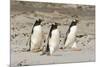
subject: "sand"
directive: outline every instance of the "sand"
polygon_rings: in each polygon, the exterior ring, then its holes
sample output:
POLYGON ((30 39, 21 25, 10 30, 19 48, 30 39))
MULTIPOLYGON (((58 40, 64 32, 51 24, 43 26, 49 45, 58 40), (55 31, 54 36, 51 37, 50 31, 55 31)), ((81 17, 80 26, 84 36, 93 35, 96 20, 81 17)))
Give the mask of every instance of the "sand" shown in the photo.
MULTIPOLYGON (((85 62, 94 62, 95 60, 95 6, 91 5, 68 5, 64 4, 60 5, 50 4, 49 5, 45 3, 44 4, 42 3, 22 2, 18 2, 12 1, 11 6, 11 65, 12 67, 21 66, 39 65, 48 64, 68 63, 85 62), (32 52, 27 52, 26 50, 28 47, 26 44, 31 32, 32 26, 34 23, 36 19, 41 18, 45 20, 42 24, 44 34, 44 38, 45 40, 48 33, 49 27, 50 29, 50 24, 55 22, 60 23, 59 27, 58 27, 60 31, 60 42, 59 47, 63 46, 63 42, 65 35, 66 32, 73 18, 75 18, 76 14, 79 18, 80 22, 78 25, 78 30, 76 38, 78 48, 82 50, 77 51, 69 49, 65 49, 65 50, 58 49, 53 55, 54 56, 49 56, 45 55, 41 56, 41 52, 36 52, 38 53, 32 52)), ((45 44, 44 42, 41 44, 45 44)))

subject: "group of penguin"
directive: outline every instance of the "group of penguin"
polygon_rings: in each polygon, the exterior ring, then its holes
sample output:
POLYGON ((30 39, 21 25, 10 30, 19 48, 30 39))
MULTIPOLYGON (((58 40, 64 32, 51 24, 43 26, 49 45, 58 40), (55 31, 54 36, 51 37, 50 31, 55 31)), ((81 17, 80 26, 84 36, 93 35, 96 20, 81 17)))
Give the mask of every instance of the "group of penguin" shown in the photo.
MULTIPOLYGON (((29 46, 28 51, 33 51, 37 52, 38 51, 42 51, 42 54, 40 55, 45 55, 45 54, 49 55, 53 55, 53 54, 59 47, 60 37, 60 35, 58 27, 59 24, 55 22, 54 24, 51 24, 50 30, 47 38, 47 42, 46 40, 47 44, 44 46, 42 45, 43 35, 42 31, 42 27, 41 23, 45 20, 39 19, 37 20, 36 20, 32 28, 32 29, 29 41, 28 40, 28 44, 29 46)), ((62 49, 62 50, 67 48, 67 47, 71 46, 71 48, 77 48, 75 40, 76 36, 77 29, 77 25, 79 21, 78 19, 73 19, 75 20, 72 20, 67 32, 66 33, 66 37, 64 39, 64 46, 59 48, 61 49, 62 49)))

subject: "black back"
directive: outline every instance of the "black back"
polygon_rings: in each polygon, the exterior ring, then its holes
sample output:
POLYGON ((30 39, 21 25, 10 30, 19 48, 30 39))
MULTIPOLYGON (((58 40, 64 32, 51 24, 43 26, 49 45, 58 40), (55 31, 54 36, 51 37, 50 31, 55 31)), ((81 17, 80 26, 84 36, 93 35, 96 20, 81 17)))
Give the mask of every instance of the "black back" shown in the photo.
POLYGON ((66 36, 64 42, 65 45, 65 42, 69 33, 72 26, 76 26, 79 21, 76 19, 72 21, 69 27, 67 33, 66 31, 66 36))

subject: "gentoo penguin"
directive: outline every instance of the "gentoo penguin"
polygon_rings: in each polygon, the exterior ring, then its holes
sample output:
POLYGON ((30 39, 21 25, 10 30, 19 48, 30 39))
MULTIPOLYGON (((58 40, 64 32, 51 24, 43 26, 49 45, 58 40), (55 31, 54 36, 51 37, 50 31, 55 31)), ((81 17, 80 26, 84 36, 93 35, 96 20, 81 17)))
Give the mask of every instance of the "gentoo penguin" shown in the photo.
POLYGON ((40 51, 40 49, 42 45, 42 29, 41 22, 44 20, 40 19, 38 21, 37 19, 34 25, 33 25, 31 34, 29 42, 29 47, 28 51, 32 51, 36 52, 40 51))
POLYGON ((69 27, 68 31, 66 32, 66 36, 64 42, 64 48, 77 48, 75 40, 76 36, 77 28, 77 23, 80 21, 78 19, 74 19, 71 23, 71 25, 69 27))
POLYGON ((58 49, 59 45, 59 36, 58 23, 54 23, 56 24, 52 24, 48 35, 46 48, 42 55, 46 54, 49 55, 53 55, 54 52, 58 49))

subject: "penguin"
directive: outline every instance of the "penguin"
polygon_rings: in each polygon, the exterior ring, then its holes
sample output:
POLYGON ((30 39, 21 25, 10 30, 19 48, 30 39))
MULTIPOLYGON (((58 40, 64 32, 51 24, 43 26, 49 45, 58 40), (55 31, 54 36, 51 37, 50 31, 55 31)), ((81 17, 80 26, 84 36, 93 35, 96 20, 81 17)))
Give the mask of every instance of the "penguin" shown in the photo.
POLYGON ((73 19, 69 27, 67 33, 66 31, 66 36, 64 40, 64 48, 63 46, 64 50, 66 48, 77 48, 75 40, 76 38, 77 29, 77 25, 79 22, 79 20, 78 19, 74 19, 74 21, 73 19))
POLYGON ((29 44, 28 42, 29 46, 29 49, 26 51, 32 51, 37 52, 41 50, 42 42, 42 34, 43 36, 41 23, 43 20, 41 19, 37 20, 36 20, 32 28, 31 34, 29 40, 29 44))
POLYGON ((54 23, 56 24, 52 24, 47 38, 47 44, 45 50, 42 54, 43 56, 44 54, 51 55, 52 56, 55 51, 59 48, 59 34, 58 23, 54 23))

